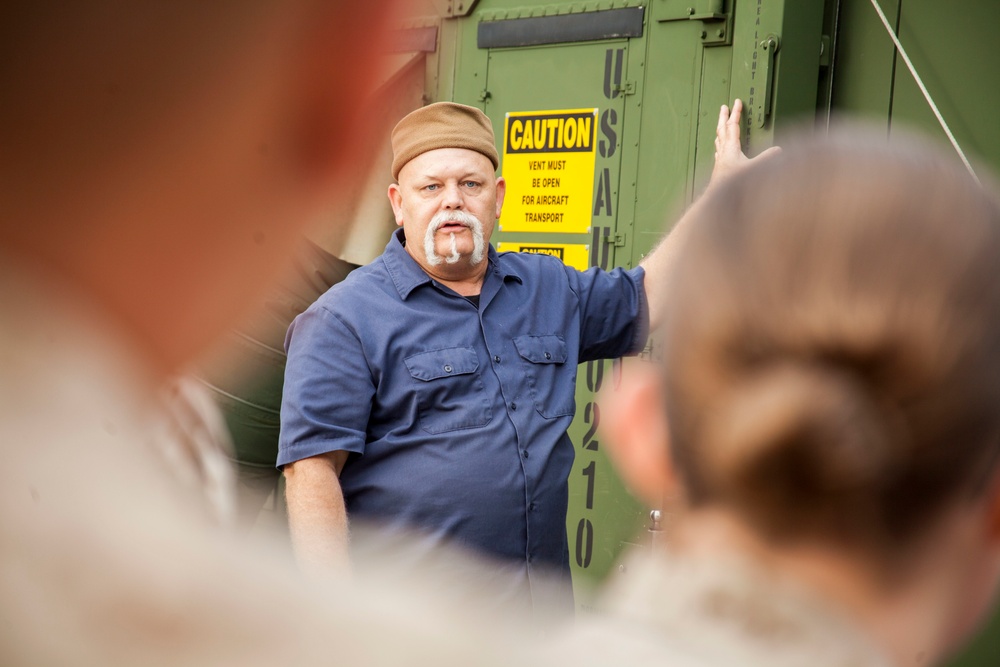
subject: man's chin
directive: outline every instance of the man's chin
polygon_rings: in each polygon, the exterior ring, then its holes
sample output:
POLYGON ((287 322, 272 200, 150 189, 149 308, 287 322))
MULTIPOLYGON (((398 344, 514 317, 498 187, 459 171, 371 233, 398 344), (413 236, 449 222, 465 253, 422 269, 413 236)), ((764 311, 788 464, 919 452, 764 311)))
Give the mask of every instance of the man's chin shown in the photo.
POLYGON ((461 252, 454 256, 451 252, 447 252, 439 255, 439 256, 444 264, 453 266, 462 265, 468 265, 472 264, 471 258, 472 254, 471 252, 465 253, 461 252))
POLYGON ((471 241, 467 243, 463 243, 461 238, 456 239, 458 242, 455 249, 452 248, 450 241, 447 237, 438 242, 435 247, 436 253, 443 258, 447 258, 453 255, 456 250, 458 255, 467 260, 473 253, 474 247, 471 241))
POLYGON ((485 260, 485 253, 478 263, 473 261, 473 251, 461 252, 456 256, 452 255, 450 252, 438 255, 440 260, 439 265, 442 264, 448 266, 477 266, 485 260))

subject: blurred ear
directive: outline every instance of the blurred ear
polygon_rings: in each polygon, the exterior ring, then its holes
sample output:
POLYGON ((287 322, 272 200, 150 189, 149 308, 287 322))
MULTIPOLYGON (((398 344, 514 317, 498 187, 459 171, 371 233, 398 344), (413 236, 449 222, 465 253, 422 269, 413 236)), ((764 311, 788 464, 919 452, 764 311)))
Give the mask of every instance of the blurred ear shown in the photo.
POLYGON ((955 645, 965 641, 988 616, 990 607, 996 614, 997 603, 1000 598, 1000 470, 994 470, 985 495, 985 526, 978 521, 974 528, 976 534, 971 545, 961 548, 964 569, 969 573, 970 586, 963 599, 962 612, 956 620, 957 626, 956 636, 961 638, 955 645))
POLYGON ((661 507, 664 498, 676 495, 678 487, 669 452, 669 435, 661 383, 655 365, 635 358, 622 360, 621 381, 609 383, 600 395, 602 443, 630 491, 651 507, 661 507))
POLYGON ((987 524, 990 541, 1000 549, 1000 472, 996 472, 990 485, 987 500, 987 524))

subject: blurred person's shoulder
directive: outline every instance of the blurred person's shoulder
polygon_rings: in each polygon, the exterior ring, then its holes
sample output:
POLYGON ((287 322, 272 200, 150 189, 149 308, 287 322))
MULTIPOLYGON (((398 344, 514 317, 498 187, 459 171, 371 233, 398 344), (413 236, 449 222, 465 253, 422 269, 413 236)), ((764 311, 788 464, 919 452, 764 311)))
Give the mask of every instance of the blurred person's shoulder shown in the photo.
POLYGON ((726 557, 698 559, 675 555, 641 553, 627 558, 615 579, 606 584, 593 611, 583 613, 574 626, 565 630, 546 646, 546 652, 553 658, 561 657, 574 665, 643 664, 667 664, 685 667, 721 667, 737 664, 749 667, 793 667, 806 664, 822 667, 888 667, 888 660, 852 621, 789 581, 775 581, 741 560, 726 557))
POLYGON ((5 450, 6 472, 31 487, 31 496, 48 508, 86 504, 105 495, 123 479, 142 480, 152 495, 197 508, 204 514, 224 523, 231 510, 227 432, 212 402, 191 379, 178 379, 175 392, 156 385, 133 343, 81 293, 26 268, 15 268, 7 261, 0 278, 0 349, 5 357, 0 382, 0 428, 5 443, 19 443, 5 450))

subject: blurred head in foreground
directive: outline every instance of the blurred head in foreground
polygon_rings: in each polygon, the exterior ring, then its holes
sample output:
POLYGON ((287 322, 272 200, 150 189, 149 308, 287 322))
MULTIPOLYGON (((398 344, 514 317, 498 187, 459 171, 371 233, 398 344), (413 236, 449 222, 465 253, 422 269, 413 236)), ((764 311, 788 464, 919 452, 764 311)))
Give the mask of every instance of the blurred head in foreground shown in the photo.
POLYGON ((669 318, 656 343, 664 356, 611 399, 616 410, 607 430, 626 478, 655 508, 673 494, 684 507, 673 531, 677 549, 734 551, 773 573, 797 578, 850 613, 884 650, 902 662, 920 654, 931 661, 958 645, 986 612, 1000 573, 1000 286, 1000 206, 995 196, 977 185, 959 163, 917 142, 883 147, 884 141, 854 129, 854 136, 799 143, 713 187, 706 198, 665 298, 669 318))
POLYGON ((305 226, 328 206, 340 178, 361 153, 363 102, 374 80, 390 2, 353 3, 316 0, 192 2, 105 1, 78 3, 44 1, 35 3, 6 3, 0 13, 0 206, 0 247, 4 255, 72 290, 134 342, 142 355, 160 370, 171 370, 200 351, 206 343, 245 313, 290 254, 305 226))
MULTIPOLYGON (((434 641, 443 632, 426 605, 384 604, 380 594, 331 593, 299 579, 293 567, 262 545, 244 546, 203 519, 146 444, 154 435, 153 390, 166 374, 186 364, 253 305, 274 274, 283 268, 307 223, 321 212, 356 165, 365 94, 372 80, 390 3, 317 0, 227 0, 211 1, 95 0, 81 3, 45 0, 0 5, 0 371, 0 442, 5 464, 0 471, 0 663, 101 665, 324 664, 330 662, 332 636, 343 664, 401 664, 414 662, 420 641, 434 641), (393 642, 385 640, 373 617, 392 626, 393 642)), ((449 663, 438 654, 465 641, 436 642, 435 664, 449 663)))

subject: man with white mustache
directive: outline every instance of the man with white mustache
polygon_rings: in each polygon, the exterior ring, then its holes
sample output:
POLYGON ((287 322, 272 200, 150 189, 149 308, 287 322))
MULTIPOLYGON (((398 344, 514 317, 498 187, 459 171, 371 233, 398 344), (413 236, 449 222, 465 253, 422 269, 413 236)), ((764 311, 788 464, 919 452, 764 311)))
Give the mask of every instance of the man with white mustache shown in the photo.
MULTIPOLYGON (((514 597, 527 595, 534 607, 573 609, 570 586, 551 586, 548 572, 569 583, 569 561, 566 528, 568 481, 575 450, 566 432, 575 414, 576 367, 581 362, 639 353, 660 315, 659 302, 643 288, 644 276, 660 286, 680 235, 675 232, 634 269, 576 271, 551 256, 497 252, 488 244, 504 202, 507 182, 495 174, 499 159, 489 118, 475 108, 444 101, 413 111, 392 132, 394 182, 387 191, 399 228, 380 257, 332 288, 291 324, 286 339, 287 355, 278 464, 284 470, 292 542, 301 567, 319 575, 347 567, 348 516, 395 531, 418 531, 424 544, 454 544, 492 559, 488 575, 514 597)), ((739 105, 730 117, 724 106, 719 128, 721 164, 743 160, 738 129, 739 105)))

